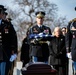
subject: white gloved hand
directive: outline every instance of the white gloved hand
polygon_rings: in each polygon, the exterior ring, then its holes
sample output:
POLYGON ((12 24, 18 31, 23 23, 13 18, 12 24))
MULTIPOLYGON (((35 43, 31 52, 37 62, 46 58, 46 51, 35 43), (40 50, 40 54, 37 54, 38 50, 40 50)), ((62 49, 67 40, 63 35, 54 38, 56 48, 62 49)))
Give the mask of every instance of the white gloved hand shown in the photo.
POLYGON ((10 61, 11 62, 12 62, 17 58, 17 54, 13 54, 12 56, 11 54, 10 61))
POLYGON ((70 60, 72 58, 71 53, 72 52, 68 53, 67 52, 67 56, 70 60))
POLYGON ((43 33, 41 33, 37 34, 41 37, 43 37, 43 33))

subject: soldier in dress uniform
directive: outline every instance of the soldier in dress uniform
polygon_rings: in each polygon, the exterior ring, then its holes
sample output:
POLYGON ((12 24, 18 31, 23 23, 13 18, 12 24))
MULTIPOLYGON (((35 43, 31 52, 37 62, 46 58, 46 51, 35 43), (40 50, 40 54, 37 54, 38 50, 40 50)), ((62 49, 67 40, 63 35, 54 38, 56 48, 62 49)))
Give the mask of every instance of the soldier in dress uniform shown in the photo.
MULTIPOLYGON (((39 43, 35 44, 33 39, 29 41, 33 44, 31 44, 30 55, 32 57, 32 61, 35 62, 39 61, 42 62, 47 62, 48 61, 49 51, 48 44, 46 43, 41 44, 39 43)), ((48 34, 51 34, 51 32, 50 28, 44 25, 43 24, 45 13, 46 12, 40 11, 39 11, 35 13, 36 17, 37 24, 34 26, 30 28, 29 35, 32 34, 36 34, 43 33, 46 29, 48 32, 48 34)))
MULTIPOLYGON (((10 66, 9 69, 8 75, 13 75, 14 68, 16 64, 16 60, 12 61, 14 62, 10 62, 10 66)), ((13 20, 9 17, 4 19, 11 25, 13 25, 11 21, 13 20)), ((7 65, 6 72, 7 72, 8 65, 9 63, 7 63, 6 67, 7 65)), ((4 12, 7 17, 7 15, 9 13, 6 12, 4 12)), ((17 53, 17 52, 16 51, 16 53, 17 53)))
POLYGON ((3 19, 4 12, 6 11, 6 7, 5 9, 3 5, 0 5, 0 75, 8 75, 8 73, 10 66, 10 59, 11 55, 16 54, 17 54, 17 37, 16 32, 12 24, 8 22, 8 21, 3 19))
POLYGON ((66 45, 67 55, 69 59, 70 57, 73 61, 73 65, 75 69, 75 75, 76 75, 76 18, 74 19, 68 24, 67 28, 66 41, 66 45))

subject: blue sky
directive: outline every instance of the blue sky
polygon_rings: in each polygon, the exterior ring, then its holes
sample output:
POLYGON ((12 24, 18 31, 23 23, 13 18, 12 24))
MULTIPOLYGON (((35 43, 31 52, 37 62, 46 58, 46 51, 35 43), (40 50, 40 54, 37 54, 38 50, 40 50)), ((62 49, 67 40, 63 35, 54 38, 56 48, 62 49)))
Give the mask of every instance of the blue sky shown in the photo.
POLYGON ((76 11, 74 9, 76 5, 76 0, 48 0, 50 1, 56 4, 57 4, 59 12, 58 10, 59 17, 60 16, 66 16, 68 20, 70 20, 76 17, 76 11))
MULTIPOLYGON (((58 12, 59 16, 66 16, 67 19, 70 20, 76 17, 76 11, 74 9, 76 5, 76 0, 49 0, 49 2, 53 2, 53 3, 57 4, 58 8, 58 12)), ((11 4, 10 3, 14 0, 0 0, 0 4, 6 5, 10 6, 11 4)), ((12 6, 12 8, 13 8, 13 7, 12 6)))

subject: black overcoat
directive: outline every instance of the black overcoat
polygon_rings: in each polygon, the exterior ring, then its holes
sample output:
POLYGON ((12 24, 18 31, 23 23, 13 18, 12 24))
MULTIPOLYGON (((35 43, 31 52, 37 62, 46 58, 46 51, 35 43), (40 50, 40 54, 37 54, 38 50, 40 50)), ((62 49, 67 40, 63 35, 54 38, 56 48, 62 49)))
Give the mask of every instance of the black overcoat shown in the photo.
POLYGON ((50 52, 49 61, 50 65, 64 65, 66 62, 66 57, 67 59, 66 54, 65 41, 65 37, 61 35, 59 38, 55 37, 53 37, 50 43, 49 48, 50 48, 49 51, 50 51, 49 54, 50 52))
POLYGON ((21 52, 20 60, 23 62, 23 66, 25 66, 25 63, 26 65, 29 61, 29 46, 27 37, 25 38, 24 38, 23 42, 22 40, 21 52))

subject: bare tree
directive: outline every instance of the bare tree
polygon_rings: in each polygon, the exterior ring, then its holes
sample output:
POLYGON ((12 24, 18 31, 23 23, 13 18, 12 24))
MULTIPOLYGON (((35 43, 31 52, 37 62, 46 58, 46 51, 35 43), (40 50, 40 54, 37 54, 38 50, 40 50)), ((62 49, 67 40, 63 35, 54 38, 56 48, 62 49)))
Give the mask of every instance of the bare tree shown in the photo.
POLYGON ((7 15, 13 19, 12 22, 15 27, 15 28, 17 32, 18 40, 19 50, 20 48, 22 44, 23 43, 21 43, 23 39, 26 35, 26 31, 30 28, 28 27, 32 27, 31 26, 36 24, 35 16, 35 12, 38 11, 45 11, 46 13, 45 19, 44 23, 50 27, 52 29, 56 26, 60 26, 65 24, 64 20, 65 22, 66 20, 65 16, 64 18, 56 18, 58 17, 57 13, 58 9, 57 5, 53 3, 51 3, 47 0, 14 0, 13 4, 14 2, 14 6, 16 4, 17 5, 15 9, 13 10, 12 11, 9 6, 8 9, 9 7, 8 11, 9 15, 7 15))

